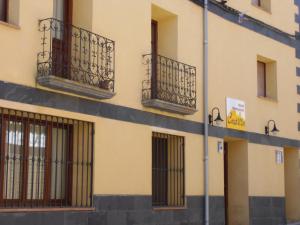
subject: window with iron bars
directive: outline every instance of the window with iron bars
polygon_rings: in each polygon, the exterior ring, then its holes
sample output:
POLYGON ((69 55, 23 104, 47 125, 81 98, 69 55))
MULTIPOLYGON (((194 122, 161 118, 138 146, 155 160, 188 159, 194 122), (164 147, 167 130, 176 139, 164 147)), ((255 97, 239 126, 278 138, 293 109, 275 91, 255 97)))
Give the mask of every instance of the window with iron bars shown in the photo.
POLYGON ((0 202, 0 208, 21 208, 54 207, 89 207, 92 205, 93 149, 93 123, 71 119, 27 112, 10 109, 0 108, 0 202))
POLYGON ((155 207, 184 207, 185 203, 185 197, 184 158, 184 137, 166 134, 158 133, 154 132, 152 136, 152 205, 155 207))

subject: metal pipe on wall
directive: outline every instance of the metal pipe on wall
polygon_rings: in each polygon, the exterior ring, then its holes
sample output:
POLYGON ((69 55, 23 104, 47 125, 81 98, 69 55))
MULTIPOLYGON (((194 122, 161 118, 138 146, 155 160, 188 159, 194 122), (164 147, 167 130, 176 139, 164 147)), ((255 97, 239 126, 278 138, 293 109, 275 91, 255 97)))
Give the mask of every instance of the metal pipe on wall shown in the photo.
POLYGON ((204 40, 204 44, 203 59, 204 57, 203 66, 203 76, 204 104, 204 185, 205 205, 205 216, 204 214, 205 225, 209 225, 209 167, 208 146, 208 93, 208 4, 209 0, 204 0, 204 7, 203 24, 204 40))

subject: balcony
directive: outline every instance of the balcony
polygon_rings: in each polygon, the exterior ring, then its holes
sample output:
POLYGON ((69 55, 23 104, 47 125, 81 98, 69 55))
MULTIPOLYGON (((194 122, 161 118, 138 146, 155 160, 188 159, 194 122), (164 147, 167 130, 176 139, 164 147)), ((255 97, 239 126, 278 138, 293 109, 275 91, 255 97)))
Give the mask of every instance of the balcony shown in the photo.
POLYGON ((115 43, 111 40, 89 31, 70 24, 66 24, 56 19, 50 18, 39 21, 39 30, 41 33, 41 50, 38 54, 37 65, 37 81, 40 85, 93 98, 102 99, 112 98, 114 95, 114 79, 115 75, 114 64, 114 57, 115 43))
POLYGON ((163 56, 149 54, 143 56, 146 67, 146 76, 142 86, 142 104, 147 107, 155 108, 175 113, 186 115, 190 115, 196 113, 196 68, 192 66, 185 64, 163 56))

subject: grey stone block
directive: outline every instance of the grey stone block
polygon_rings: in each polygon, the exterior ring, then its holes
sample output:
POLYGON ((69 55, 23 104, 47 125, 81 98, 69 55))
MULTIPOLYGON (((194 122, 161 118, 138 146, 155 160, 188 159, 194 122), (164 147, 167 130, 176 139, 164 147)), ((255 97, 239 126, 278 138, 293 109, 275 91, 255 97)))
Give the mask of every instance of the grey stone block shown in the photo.
POLYGON ((185 223, 189 222, 189 218, 193 215, 190 214, 192 214, 191 210, 187 210, 183 209, 184 210, 178 210, 174 211, 173 215, 174 219, 174 221, 180 222, 181 223, 185 223))
POLYGON ((101 211, 99 212, 94 212, 89 214, 88 219, 88 225, 107 225, 107 212, 101 211))
POLYGON ((186 198, 187 204, 187 208, 191 209, 194 208, 204 208, 204 200, 203 196, 189 196, 186 198))
POLYGON ((151 210, 140 210, 138 211, 131 211, 127 212, 127 224, 143 224, 150 223, 154 221, 155 213, 151 210))
POLYGON ((98 211, 105 210, 134 210, 135 200, 134 196, 95 196, 94 198, 94 202, 95 206, 98 211))
POLYGON ((138 196, 134 197, 134 209, 137 210, 143 210, 148 209, 148 210, 152 209, 152 197, 150 196, 138 196))
POLYGON ((112 92, 104 89, 75 81, 67 79, 66 79, 52 75, 48 75, 46 76, 38 76, 36 79, 38 83, 42 86, 73 93, 89 97, 100 99, 107 99, 111 98, 116 94, 112 92))
POLYGON ((143 100, 142 103, 144 106, 149 107, 156 108, 158 109, 167 111, 181 114, 186 115, 191 115, 198 111, 196 109, 169 102, 157 99, 150 99, 148 100, 143 100))
POLYGON ((127 225, 127 217, 126 212, 122 211, 108 211, 107 214, 107 225, 127 225))
POLYGON ((250 225, 274 225, 272 224, 273 222, 272 218, 256 218, 252 219, 252 220, 250 225))
POLYGON ((88 224, 88 213, 86 212, 66 212, 64 215, 64 225, 84 225, 88 224))
POLYGON ((285 223, 285 201, 284 197, 261 197, 251 196, 250 198, 249 196, 250 216, 250 221, 251 221, 250 225, 279 225, 283 223, 285 223))
POLYGON ((155 211, 154 214, 154 221, 157 223, 167 223, 172 224, 172 222, 176 222, 174 220, 174 214, 173 210, 164 210, 160 211, 155 211))

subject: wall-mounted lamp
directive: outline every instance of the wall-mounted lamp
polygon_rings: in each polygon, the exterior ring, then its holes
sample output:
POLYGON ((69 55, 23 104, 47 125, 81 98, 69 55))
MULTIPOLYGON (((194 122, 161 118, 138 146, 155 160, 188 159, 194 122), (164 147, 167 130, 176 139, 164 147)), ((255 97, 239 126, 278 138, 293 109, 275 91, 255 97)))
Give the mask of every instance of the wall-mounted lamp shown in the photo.
POLYGON ((226 4, 228 0, 221 0, 220 3, 225 4, 226 4))
POLYGON ((265 133, 266 135, 270 135, 270 131, 275 137, 279 131, 276 126, 276 124, 274 120, 269 120, 267 124, 267 126, 265 126, 265 133), (270 124, 273 123, 273 127, 274 128, 270 129, 270 124))
POLYGON ((218 107, 214 107, 211 112, 211 114, 209 114, 209 124, 213 126, 214 126, 214 121, 217 126, 221 126, 223 121, 224 121, 221 117, 219 108, 218 107), (217 116, 218 117, 214 118, 214 111, 216 111, 217 109, 218 114, 217 112, 217 116))

